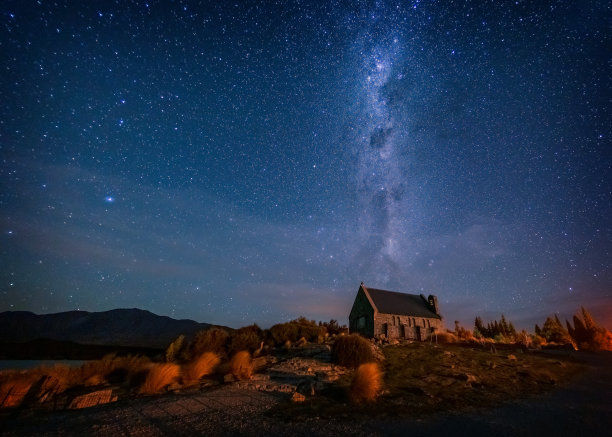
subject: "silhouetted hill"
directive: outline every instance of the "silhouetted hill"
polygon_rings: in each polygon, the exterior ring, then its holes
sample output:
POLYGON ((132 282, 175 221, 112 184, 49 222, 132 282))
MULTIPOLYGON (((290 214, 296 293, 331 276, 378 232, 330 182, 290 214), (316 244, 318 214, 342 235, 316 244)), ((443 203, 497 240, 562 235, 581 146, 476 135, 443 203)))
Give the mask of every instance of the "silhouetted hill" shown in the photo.
POLYGON ((116 309, 103 312, 71 311, 52 314, 39 315, 25 311, 12 311, 0 313, 0 342, 8 343, 25 342, 41 338, 62 341, 68 341, 85 344, 130 346, 137 347, 164 348, 181 333, 189 336, 198 331, 209 328, 213 325, 201 323, 186 319, 178 320, 165 316, 160 316, 144 310, 136 309, 116 309))
POLYGON ((142 355, 153 357, 164 354, 164 349, 160 348, 151 348, 127 346, 109 345, 101 345, 81 344, 73 342, 44 339, 31 340, 31 341, 15 343, 8 343, 0 342, 0 360, 40 360, 44 359, 49 360, 93 360, 100 359, 109 354, 114 354, 119 356, 132 355, 142 355))

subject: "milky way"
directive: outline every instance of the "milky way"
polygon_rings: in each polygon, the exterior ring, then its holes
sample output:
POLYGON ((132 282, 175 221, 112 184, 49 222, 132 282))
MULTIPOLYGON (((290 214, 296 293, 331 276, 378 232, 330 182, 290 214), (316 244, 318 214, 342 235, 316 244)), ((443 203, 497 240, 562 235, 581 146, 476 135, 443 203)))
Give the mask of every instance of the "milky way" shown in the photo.
POLYGON ((265 326, 302 315, 315 319, 346 319, 360 280, 373 287, 438 295, 444 317, 470 325, 474 317, 498 318, 502 312, 519 327, 529 328, 553 312, 567 318, 583 303, 604 323, 612 324, 610 107, 609 10, 607 2, 445 2, 423 1, 242 2, 136 1, 91 3, 4 1, 0 7, 0 266, 0 309, 45 312, 140 307, 161 314, 235 326, 256 322, 265 326))

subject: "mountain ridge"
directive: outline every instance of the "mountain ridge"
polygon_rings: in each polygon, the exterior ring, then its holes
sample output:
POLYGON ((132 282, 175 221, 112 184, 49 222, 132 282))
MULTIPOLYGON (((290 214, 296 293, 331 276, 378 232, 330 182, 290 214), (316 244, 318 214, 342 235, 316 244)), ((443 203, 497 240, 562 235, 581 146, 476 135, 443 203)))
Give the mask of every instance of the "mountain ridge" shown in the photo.
MULTIPOLYGON (((0 342, 11 343, 25 342, 42 338, 60 341, 68 341, 85 344, 164 348, 179 335, 183 334, 189 337, 201 330, 208 329, 216 325, 198 322, 188 319, 176 319, 166 316, 161 316, 146 310, 135 308, 119 308, 101 312, 71 311, 47 314, 38 314, 28 311, 7 311, 0 313, 0 342)), ((219 326, 225 329, 230 328, 219 326)))

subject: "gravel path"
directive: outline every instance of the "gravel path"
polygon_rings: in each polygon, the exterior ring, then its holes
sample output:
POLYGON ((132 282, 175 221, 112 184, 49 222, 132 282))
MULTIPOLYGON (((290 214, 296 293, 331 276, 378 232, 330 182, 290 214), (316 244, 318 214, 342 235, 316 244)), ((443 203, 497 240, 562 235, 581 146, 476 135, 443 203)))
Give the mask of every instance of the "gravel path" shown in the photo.
POLYGON ((0 434, 10 436, 73 436, 169 436, 197 435, 216 436, 257 436, 261 435, 324 436, 348 435, 405 436, 496 436, 597 436, 612 435, 612 354, 583 354, 579 357, 588 361, 591 369, 572 383, 542 396, 517 401, 495 408, 464 413, 436 414, 421 420, 410 419, 392 420, 381 419, 343 420, 312 419, 299 423, 286 423, 262 414, 276 403, 287 401, 289 395, 282 393, 271 393, 224 387, 212 391, 175 394, 125 401, 84 410, 43 413, 22 412, 3 419, 0 425, 0 434))

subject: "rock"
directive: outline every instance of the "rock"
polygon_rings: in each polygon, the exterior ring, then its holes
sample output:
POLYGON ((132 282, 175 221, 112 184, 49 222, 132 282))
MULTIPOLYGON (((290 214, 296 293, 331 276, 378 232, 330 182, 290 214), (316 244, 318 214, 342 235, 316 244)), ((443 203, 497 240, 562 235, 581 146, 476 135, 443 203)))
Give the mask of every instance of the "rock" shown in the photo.
POLYGON ((117 396, 112 396, 112 389, 104 389, 106 390, 101 390, 75 397, 70 404, 68 408, 71 409, 79 409, 86 408, 109 403, 117 401, 117 396))
POLYGON ((303 402, 307 399, 306 398, 304 395, 297 392, 296 392, 292 395, 291 400, 293 402, 303 402))
POLYGON ((231 374, 226 374, 224 377, 224 382, 229 383, 234 382, 236 380, 234 376, 230 373, 231 374))
POLYGON ((266 374, 253 374, 251 378, 252 381, 265 381, 270 380, 270 376, 266 374))
POLYGON ((517 359, 517 357, 515 355, 511 354, 510 353, 507 357, 508 360, 512 361, 516 361, 517 359))

